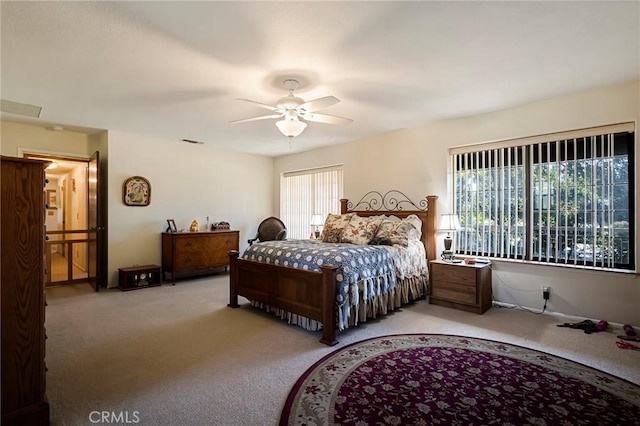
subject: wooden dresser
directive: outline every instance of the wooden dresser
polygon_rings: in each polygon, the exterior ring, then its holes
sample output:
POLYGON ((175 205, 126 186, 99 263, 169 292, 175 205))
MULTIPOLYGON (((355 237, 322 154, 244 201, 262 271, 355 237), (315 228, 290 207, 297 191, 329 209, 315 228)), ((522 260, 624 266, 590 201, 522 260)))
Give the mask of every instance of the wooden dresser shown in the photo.
POLYGON ((44 194, 46 162, 1 156, 0 160, 1 202, 0 229, 0 254, 1 342, 1 381, 2 425, 49 425, 49 406, 45 393, 45 297, 44 293, 45 273, 45 198, 44 194))
POLYGON ((229 230, 215 231, 189 232, 176 233, 168 232, 162 233, 162 275, 165 280, 167 273, 171 273, 174 281, 177 276, 182 276, 211 273, 228 266, 229 262, 228 251, 233 250, 239 250, 239 231, 229 230))
POLYGON ((464 263, 453 263, 436 260, 430 262, 430 303, 439 305, 482 314, 492 306, 491 264, 480 264, 468 265, 464 263))

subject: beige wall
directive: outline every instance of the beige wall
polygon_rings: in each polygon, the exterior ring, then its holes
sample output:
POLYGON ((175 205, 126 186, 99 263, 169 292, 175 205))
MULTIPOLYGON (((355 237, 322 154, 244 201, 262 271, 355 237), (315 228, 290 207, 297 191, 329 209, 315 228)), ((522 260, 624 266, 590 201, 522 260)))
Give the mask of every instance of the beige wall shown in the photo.
POLYGON ((36 126, 20 123, 2 121, 0 124, 0 154, 15 157, 22 157, 19 148, 35 150, 39 152, 53 152, 76 156, 85 157, 88 152, 88 137, 86 134, 69 131, 55 131, 36 126))
POLYGON ((260 220, 273 214, 273 158, 240 153, 215 148, 209 145, 194 145, 172 140, 166 140, 113 131, 87 135, 64 131, 56 132, 29 125, 1 122, 1 151, 2 155, 17 156, 19 148, 87 157, 96 150, 100 150, 100 167, 107 167, 108 187, 103 188, 107 193, 107 225, 108 253, 107 273, 110 287, 117 286, 117 268, 141 264, 161 264, 160 234, 167 226, 166 219, 174 219, 179 228, 188 228, 193 219, 204 225, 208 214, 211 221, 228 221, 233 229, 240 231, 241 251, 247 246, 246 240, 254 235, 260 220), (148 179, 152 185, 151 204, 147 207, 127 207, 122 200, 122 186, 125 179, 135 175, 141 175, 148 179))
MULTIPOLYGON (((108 272, 111 286, 116 285, 117 268, 134 264, 153 263, 160 264, 160 233, 166 228, 166 219, 175 219, 178 226, 186 229, 193 218, 203 224, 208 214, 212 221, 226 220, 241 233, 241 250, 246 246, 246 239, 253 234, 261 219, 277 212, 279 204, 279 181, 281 172, 338 163, 344 163, 345 197, 355 200, 369 190, 400 189, 415 200, 430 194, 440 195, 438 210, 443 213, 449 209, 448 182, 448 149, 454 146, 554 132, 640 119, 640 83, 634 82, 569 95, 483 115, 439 122, 355 141, 351 143, 273 159, 217 149, 207 145, 194 145, 113 131, 97 136, 64 131, 56 132, 22 124, 1 122, 0 152, 4 155, 18 156, 18 147, 85 156, 97 148, 108 151, 108 161, 102 156, 101 165, 108 167, 108 272), (122 202, 122 182, 132 175, 142 175, 152 182, 152 200, 149 208, 127 207, 122 202)), ((541 285, 550 285, 552 294, 548 309, 556 313, 640 325, 640 279, 634 275, 570 269, 499 261, 493 265, 493 287, 495 300, 536 308, 541 307, 541 285)), ((636 157, 636 169, 640 162, 636 157)))
MULTIPOLYGON (((640 118, 640 83, 637 81, 568 95, 483 115, 437 122, 414 128, 371 137, 350 143, 276 158, 274 173, 274 205, 279 206, 279 180, 282 172, 339 163, 344 163, 345 197, 356 201, 369 190, 386 191, 392 189, 400 189, 416 201, 429 194, 439 195, 438 209, 440 213, 448 212, 450 206, 449 185, 449 148, 458 146, 630 121, 637 122, 640 118)), ((551 297, 548 310, 563 314, 622 323, 640 324, 640 279, 635 275, 589 271, 498 261, 493 265, 493 294, 497 301, 535 308, 542 308, 541 285, 551 286, 551 297)), ((636 147, 636 170, 640 165, 640 156, 636 147)), ((635 212, 640 204, 637 196, 635 212)), ((442 250, 441 240, 438 251, 442 250)))
POLYGON ((273 162, 272 158, 218 149, 206 144, 196 145, 173 140, 166 140, 113 131, 109 131, 108 153, 109 215, 108 221, 109 247, 108 271, 111 285, 117 285, 117 268, 151 263, 160 265, 161 255, 161 244, 160 235, 167 227, 166 219, 174 219, 178 228, 188 229, 194 219, 204 226, 208 214, 211 222, 228 221, 232 229, 240 231, 241 251, 247 246, 246 240, 255 233, 260 220, 273 214, 273 188, 271 178, 273 174, 273 162), (149 180, 151 185, 151 204, 146 207, 127 207, 122 200, 122 187, 125 179, 138 174, 149 180))

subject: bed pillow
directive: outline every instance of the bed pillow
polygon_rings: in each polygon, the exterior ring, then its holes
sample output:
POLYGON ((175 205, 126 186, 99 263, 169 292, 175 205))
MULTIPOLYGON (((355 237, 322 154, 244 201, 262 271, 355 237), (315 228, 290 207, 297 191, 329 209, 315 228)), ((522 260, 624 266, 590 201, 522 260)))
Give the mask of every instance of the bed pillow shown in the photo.
POLYGON ((362 245, 368 244, 375 236, 383 219, 383 216, 376 216, 366 217, 354 216, 350 221, 342 234, 341 242, 362 245))
POLYGON ((328 214, 323 229, 320 239, 324 242, 333 243, 337 243, 341 242, 341 238, 344 230, 350 221, 355 215, 354 213, 342 214, 344 215, 336 214, 328 214))
POLYGON ((420 240, 420 239, 422 235, 422 222, 420 218, 416 215, 412 214, 408 216, 402 220, 409 223, 415 228, 415 231, 411 231, 409 234, 410 238, 420 240))
POLYGON ((410 231, 415 230, 414 225, 395 216, 390 216, 383 220, 379 227, 377 234, 374 236, 377 238, 387 238, 391 240, 393 244, 398 244, 404 246, 408 246, 409 234, 410 231))

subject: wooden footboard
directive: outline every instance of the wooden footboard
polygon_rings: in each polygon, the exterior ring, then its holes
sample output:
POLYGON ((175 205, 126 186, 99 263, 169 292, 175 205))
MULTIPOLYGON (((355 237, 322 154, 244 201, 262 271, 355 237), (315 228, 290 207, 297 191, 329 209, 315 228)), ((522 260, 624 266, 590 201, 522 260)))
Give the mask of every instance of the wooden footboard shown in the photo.
MULTIPOLYGON (((337 310, 336 301, 337 287, 336 278, 338 266, 323 265, 320 272, 309 271, 241 259, 238 251, 230 251, 230 300, 228 307, 238 308, 238 296, 314 320, 318 321, 322 324, 323 334, 320 342, 330 345, 336 345, 337 321, 337 310)), ((401 192, 393 190, 383 194, 372 190, 353 206, 345 199, 340 200, 341 213, 354 212, 361 216, 386 215, 394 215, 402 219, 414 213, 422 222, 422 241, 425 247, 427 260, 434 259, 436 246, 435 238, 437 222, 437 196, 429 196, 417 205, 412 202, 401 192), (418 210, 402 210, 407 206, 418 210)))
POLYGON ((322 323, 323 327, 323 334, 320 342, 331 346, 337 344, 336 335, 336 273, 337 267, 332 265, 325 265, 321 267, 322 272, 306 271, 287 267, 255 262, 239 258, 239 251, 230 251, 230 301, 228 306, 234 308, 239 307, 238 300, 239 296, 313 319, 322 323))

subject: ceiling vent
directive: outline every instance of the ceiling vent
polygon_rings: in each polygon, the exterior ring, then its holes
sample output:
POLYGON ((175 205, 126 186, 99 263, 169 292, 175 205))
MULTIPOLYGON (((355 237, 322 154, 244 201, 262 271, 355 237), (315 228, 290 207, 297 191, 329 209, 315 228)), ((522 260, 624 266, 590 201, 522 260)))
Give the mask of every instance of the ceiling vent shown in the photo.
POLYGON ((42 108, 42 107, 10 101, 9 100, 1 99, 1 103, 0 108, 2 112, 26 116, 31 117, 39 118, 42 108))

